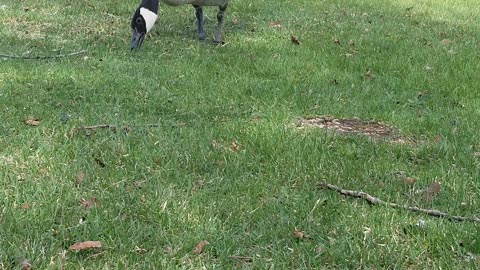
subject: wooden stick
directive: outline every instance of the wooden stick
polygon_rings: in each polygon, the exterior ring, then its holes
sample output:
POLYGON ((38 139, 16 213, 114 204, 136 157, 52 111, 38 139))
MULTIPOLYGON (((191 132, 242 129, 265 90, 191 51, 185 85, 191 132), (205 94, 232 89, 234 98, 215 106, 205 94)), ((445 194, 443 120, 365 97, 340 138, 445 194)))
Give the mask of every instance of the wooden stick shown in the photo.
POLYGON ((72 52, 72 53, 56 55, 44 56, 24 56, 14 55, 0 54, 0 58, 20 59, 25 60, 39 60, 52 59, 69 57, 74 56, 85 53, 88 51, 86 50, 79 50, 81 51, 72 52))
MULTIPOLYGON (((117 129, 121 129, 125 131, 125 132, 129 132, 132 128, 129 126, 125 126, 119 127, 115 125, 107 124, 98 124, 100 125, 84 126, 79 127, 71 129, 70 135, 72 135, 79 131, 83 130, 86 131, 92 131, 98 129, 109 129, 114 132, 118 131, 117 130, 117 129)), ((160 127, 160 124, 146 124, 148 125, 140 126, 141 127, 152 128, 156 127, 160 127)))
POLYGON ((242 256, 229 256, 230 259, 238 260, 240 261, 247 262, 251 263, 249 262, 253 262, 253 258, 252 257, 242 256))
MULTIPOLYGON (((84 126, 83 126, 75 128, 77 130, 88 130, 103 129, 107 128, 114 129, 118 128, 117 126, 109 124, 98 124, 100 125, 84 126)), ((150 128, 154 127, 158 127, 161 125, 159 124, 148 124, 141 126, 136 126, 139 127, 146 127, 150 128)), ((130 128, 130 126, 124 126, 121 128, 130 128)))
POLYGON ((427 209, 405 205, 401 205, 396 203, 386 202, 382 200, 367 193, 361 191, 347 190, 331 184, 325 183, 320 183, 319 186, 326 189, 334 190, 343 195, 351 197, 355 197, 364 199, 370 203, 375 205, 375 204, 388 206, 394 208, 399 208, 422 213, 432 216, 437 217, 441 217, 456 221, 468 221, 476 223, 480 223, 480 218, 474 217, 453 216, 448 214, 447 213, 432 209, 427 209))

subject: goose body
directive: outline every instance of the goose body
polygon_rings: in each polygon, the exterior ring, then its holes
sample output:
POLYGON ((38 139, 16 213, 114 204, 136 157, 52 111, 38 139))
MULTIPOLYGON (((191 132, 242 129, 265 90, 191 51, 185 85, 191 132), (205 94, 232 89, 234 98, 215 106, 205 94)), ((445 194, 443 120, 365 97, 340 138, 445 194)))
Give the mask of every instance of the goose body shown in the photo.
MULTIPOLYGON (((142 0, 135 12, 132 18, 131 23, 132 33, 133 31, 131 42, 131 49, 140 48, 147 33, 153 28, 158 16, 158 12, 159 0, 146 0, 142 0)), ((198 29, 198 38, 203 41, 205 37, 203 14, 202 6, 218 6, 219 10, 217 16, 218 23, 216 32, 214 36, 214 43, 218 44, 222 42, 222 34, 221 36, 224 13, 228 5, 230 0, 160 0, 162 2, 170 6, 191 5, 195 8, 195 13, 198 29)))

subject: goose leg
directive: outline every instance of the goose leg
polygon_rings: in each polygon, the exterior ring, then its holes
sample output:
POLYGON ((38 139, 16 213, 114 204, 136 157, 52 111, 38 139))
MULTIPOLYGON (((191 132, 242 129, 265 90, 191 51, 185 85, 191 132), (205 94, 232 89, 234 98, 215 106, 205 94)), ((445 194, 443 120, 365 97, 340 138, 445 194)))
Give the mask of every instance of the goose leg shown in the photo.
POLYGON ((219 7, 219 10, 217 14, 217 21, 218 19, 217 29, 214 38, 214 43, 219 44, 223 43, 222 42, 222 30, 224 15, 225 11, 227 8, 228 4, 226 4, 224 5, 219 7))
POLYGON ((193 6, 195 9, 195 13, 198 29, 198 38, 199 40, 203 40, 205 39, 204 24, 203 14, 203 10, 201 6, 193 5, 193 6))

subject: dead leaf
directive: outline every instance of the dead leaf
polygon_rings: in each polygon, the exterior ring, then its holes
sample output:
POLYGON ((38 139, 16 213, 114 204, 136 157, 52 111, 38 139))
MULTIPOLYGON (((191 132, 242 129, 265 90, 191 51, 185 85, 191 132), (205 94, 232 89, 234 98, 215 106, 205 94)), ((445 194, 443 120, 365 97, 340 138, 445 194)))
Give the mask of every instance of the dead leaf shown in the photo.
POLYGON ((97 198, 96 197, 92 197, 88 200, 86 200, 83 198, 81 199, 81 203, 84 208, 86 209, 94 207, 99 208, 100 206, 100 204, 97 198))
POLYGON ((324 250, 322 246, 317 246, 315 250, 316 253, 318 254, 322 254, 324 250))
POLYGON ((296 45, 301 45, 301 42, 297 39, 298 38, 293 35, 291 35, 291 42, 296 45))
POLYGON ((75 185, 78 186, 84 181, 86 174, 84 172, 80 172, 77 176, 76 178, 75 185))
POLYGON ((231 144, 230 149, 233 152, 238 152, 240 150, 240 146, 237 141, 233 141, 231 144))
POLYGON ((193 251, 195 254, 199 254, 203 252, 204 247, 210 243, 206 240, 202 240, 204 241, 199 242, 195 247, 193 251))
POLYGON ((138 189, 142 188, 142 184, 147 181, 145 180, 139 180, 134 182, 135 187, 140 188, 138 189))
POLYGON ((215 149, 221 149, 222 147, 220 143, 215 140, 214 139, 211 143, 212 147, 215 149))
POLYGON ((22 261, 21 259, 20 265, 21 263, 21 268, 19 269, 24 270, 32 270, 33 268, 32 264, 28 261, 30 260, 24 259, 22 261))
POLYGON ((368 80, 373 80, 375 76, 373 74, 371 70, 368 70, 366 74, 364 76, 365 79, 368 80))
POLYGON ((280 28, 282 27, 281 22, 277 21, 274 21, 270 22, 270 27, 275 28, 280 28))
POLYGON ((301 240, 310 238, 309 236, 304 233, 304 232, 297 229, 296 228, 293 232, 293 235, 297 238, 301 240))
POLYGON ((29 204, 28 203, 24 203, 22 206, 23 210, 24 208, 25 210, 30 208, 29 204))
POLYGON ((349 40, 348 45, 354 47, 355 45, 354 41, 353 40, 349 40))
POLYGON ((446 39, 442 39, 440 43, 443 45, 448 45, 452 43, 452 40, 450 39, 444 38, 446 39))
POLYGON ((238 18, 238 17, 234 16, 231 21, 233 23, 231 24, 238 25, 240 21, 238 18))
POLYGON ((412 185, 416 183, 418 181, 415 178, 406 176, 404 179, 404 183, 408 185, 412 185))
POLYGON ((40 123, 40 119, 34 118, 29 118, 24 121, 26 125, 33 126, 38 126, 40 123))
POLYGON ((83 250, 100 248, 102 247, 102 243, 99 241, 86 241, 84 242, 75 243, 69 247, 70 250, 79 251, 83 250))
POLYGON ((341 41, 337 38, 335 38, 334 41, 335 44, 340 45, 341 45, 341 41))
POLYGON ((47 174, 48 173, 48 169, 46 168, 43 168, 39 169, 39 172, 42 174, 47 174))
POLYGON ((201 189, 202 189, 205 184, 205 181, 201 179, 200 180, 199 179, 191 190, 193 192, 195 192, 201 189))
POLYGON ((137 246, 135 246, 134 252, 138 254, 142 254, 147 252, 147 250, 139 247, 137 246))
POLYGON ((423 198, 428 201, 431 201, 433 198, 435 196, 440 192, 441 188, 441 186, 439 182, 435 181, 423 192, 423 198))

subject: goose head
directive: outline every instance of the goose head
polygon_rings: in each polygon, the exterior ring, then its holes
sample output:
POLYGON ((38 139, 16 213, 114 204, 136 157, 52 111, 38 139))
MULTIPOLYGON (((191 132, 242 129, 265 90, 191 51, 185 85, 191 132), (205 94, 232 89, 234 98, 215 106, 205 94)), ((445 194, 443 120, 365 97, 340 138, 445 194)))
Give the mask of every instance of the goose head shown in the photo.
POLYGON ((155 23, 158 16, 158 0, 142 0, 141 4, 136 10, 132 17, 131 23, 132 35, 130 46, 131 50, 140 48, 146 35, 153 27, 155 23))

